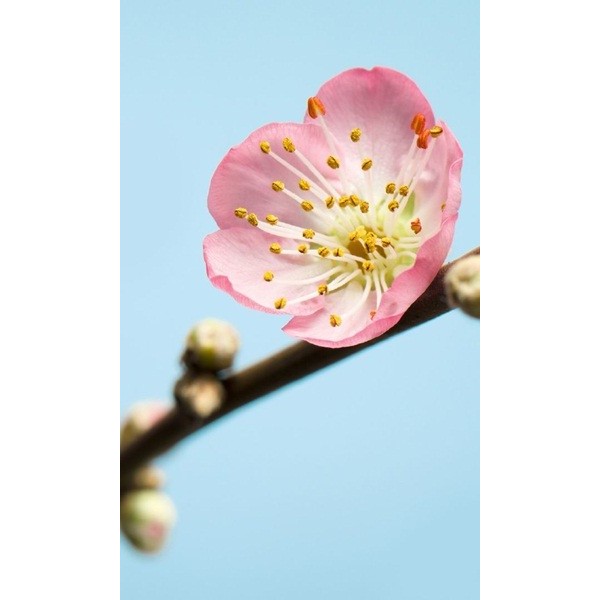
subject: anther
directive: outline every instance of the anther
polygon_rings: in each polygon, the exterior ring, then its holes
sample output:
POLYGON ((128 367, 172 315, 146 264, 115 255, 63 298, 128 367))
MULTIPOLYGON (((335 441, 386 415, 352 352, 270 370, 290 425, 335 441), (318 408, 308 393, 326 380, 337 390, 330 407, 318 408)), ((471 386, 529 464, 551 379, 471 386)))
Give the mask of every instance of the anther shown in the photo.
POLYGON ((359 231, 355 230, 351 232, 350 232, 348 237, 350 241, 355 241, 358 237, 358 232, 359 231))
POLYGON ((369 158, 365 158, 362 162, 362 163, 361 167, 363 171, 366 171, 370 169, 373 165, 373 160, 369 158))
POLYGON ((384 247, 388 247, 392 245, 392 239, 388 237, 382 237, 381 240, 381 245, 384 247))
POLYGON ((320 247, 318 250, 318 254, 322 257, 325 257, 329 255, 330 254, 330 250, 328 248, 324 247, 320 247))
POLYGON ((287 137, 282 140, 283 149, 291 153, 295 152, 295 148, 296 149, 294 144, 290 138, 287 137))
POLYGON ((370 316, 371 320, 375 317, 376 313, 375 309, 374 311, 373 309, 371 312, 370 310, 370 316))
POLYGON ((443 132, 443 128, 437 125, 434 126, 430 128, 430 133, 432 138, 436 138, 440 136, 443 132))
POLYGON ((330 168, 334 169, 338 169, 340 166, 340 164, 337 158, 331 155, 327 158, 327 163, 330 168))
POLYGON ((274 307, 279 310, 285 307, 287 303, 286 297, 282 297, 277 299, 274 302, 274 307))
POLYGON ((308 191, 310 189, 310 185, 309 182, 303 179, 300 179, 298 183, 300 189, 304 191, 308 191))
POLYGON ((335 204, 335 201, 333 197, 332 196, 328 196, 324 201, 327 207, 327 208, 331 209, 335 204))
POLYGON ((375 266, 373 262, 366 260, 368 261, 363 261, 362 266, 363 270, 367 272, 371 272, 375 270, 375 266))
POLYGON ((265 141, 261 141, 259 145, 261 150, 263 153, 268 154, 270 151, 270 146, 269 142, 265 141))
POLYGON ((340 316, 335 314, 331 314, 333 315, 330 315, 330 324, 332 327, 336 327, 341 325, 342 320, 340 316))
POLYGON ((392 212, 394 212, 399 207, 399 203, 397 200, 393 200, 388 203, 388 209, 392 212))
POLYGON ((428 129, 422 132, 419 136, 417 140, 417 147, 423 149, 427 149, 428 145, 428 139, 430 135, 430 130, 428 129))
POLYGON ((424 115, 418 112, 413 118, 411 124, 411 128, 415 133, 417 135, 421 135, 424 129, 426 120, 424 115))
POLYGON ((412 231, 416 234, 420 233, 422 229, 422 227, 419 217, 411 222, 411 227, 412 231))
POLYGON ((269 248, 270 252, 271 252, 275 254, 280 254, 282 250, 281 245, 277 243, 272 243, 269 248))
POLYGON ((309 201, 305 200, 306 201, 302 201, 300 205, 304 211, 308 212, 313 210, 314 209, 314 205, 309 201))
POLYGON ((244 218, 246 217, 248 213, 247 209, 240 207, 241 208, 236 208, 234 211, 234 215, 239 218, 244 218))
POLYGON ((274 215, 270 214, 266 216, 265 219, 270 225, 276 225, 279 219, 274 215))
POLYGON ((317 290, 319 294, 320 295, 324 295, 328 293, 328 286, 324 284, 318 286, 317 290))
POLYGON ((360 203, 360 209, 361 213, 365 214, 366 213, 369 211, 369 202, 365 201, 364 201, 360 203))
POLYGON ((300 244, 299 246, 298 244, 297 250, 302 254, 304 254, 308 252, 309 246, 305 244, 300 244))
POLYGON ((399 194, 403 196, 407 196, 409 191, 409 187, 406 185, 401 185, 398 190, 399 194))
POLYGON ((284 182, 278 180, 272 182, 271 186, 274 191, 279 192, 286 188, 284 182))
POLYGON ((353 194, 349 196, 351 203, 356 207, 360 205, 361 204, 361 200, 357 195, 353 194))
POLYGON ((345 207, 349 205, 351 201, 350 197, 348 196, 341 196, 338 201, 340 207, 345 207))
POLYGON ((270 271, 268 271, 264 273, 263 277, 264 281, 269 282, 273 280, 274 276, 274 274, 270 271))
POLYGON ((247 220, 251 225, 257 227, 259 222, 256 214, 255 213, 251 213, 246 216, 247 220))
POLYGON ((321 115, 325 115, 326 111, 325 107, 322 101, 317 97, 310 97, 307 102, 307 109, 310 117, 314 119, 321 115))
POLYGON ((350 138, 352 142, 358 142, 360 139, 362 132, 359 128, 354 128, 350 133, 350 138))
POLYGON ((340 247, 333 249, 333 255, 337 257, 341 257, 344 255, 345 251, 345 249, 340 247))
POLYGON ((444 211, 446 207, 446 203, 443 203, 441 206, 441 210, 444 211))
POLYGON ((395 183, 391 182, 387 184, 385 190, 387 194, 392 194, 395 192, 396 188, 396 187, 395 183))

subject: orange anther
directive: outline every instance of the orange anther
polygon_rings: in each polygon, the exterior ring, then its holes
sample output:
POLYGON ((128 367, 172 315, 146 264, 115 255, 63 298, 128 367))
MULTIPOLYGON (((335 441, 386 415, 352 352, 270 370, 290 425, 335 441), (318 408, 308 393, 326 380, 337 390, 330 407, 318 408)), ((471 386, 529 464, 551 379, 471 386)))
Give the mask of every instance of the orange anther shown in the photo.
POLYGON ((417 147, 423 149, 427 149, 428 145, 428 139, 430 135, 430 130, 426 129, 418 136, 417 143, 417 147))
POLYGON ((307 102, 308 113, 311 118, 316 119, 320 115, 325 115, 326 113, 325 107, 323 103, 319 98, 315 96, 316 97, 310 97, 307 102))
POLYGON ((426 120, 424 115, 418 112, 413 118, 411 124, 411 128, 415 133, 417 135, 421 135, 425 127, 426 120))

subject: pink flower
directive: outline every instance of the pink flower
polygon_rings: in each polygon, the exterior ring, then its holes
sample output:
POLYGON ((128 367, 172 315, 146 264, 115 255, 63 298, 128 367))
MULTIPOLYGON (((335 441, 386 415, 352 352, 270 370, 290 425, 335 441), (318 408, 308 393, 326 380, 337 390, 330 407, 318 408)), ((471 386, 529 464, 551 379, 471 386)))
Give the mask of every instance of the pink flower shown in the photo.
POLYGON ((393 70, 378 67, 371 70, 351 69, 329 80, 309 102, 304 124, 274 123, 261 127, 226 155, 213 176, 209 193, 209 209, 221 230, 205 238, 204 252, 208 275, 213 284, 247 306, 267 312, 284 312, 293 316, 284 328, 287 333, 323 347, 344 347, 371 340, 392 327, 432 281, 449 251, 461 197, 460 182, 462 151, 445 124, 437 122, 425 97, 410 78, 393 70))

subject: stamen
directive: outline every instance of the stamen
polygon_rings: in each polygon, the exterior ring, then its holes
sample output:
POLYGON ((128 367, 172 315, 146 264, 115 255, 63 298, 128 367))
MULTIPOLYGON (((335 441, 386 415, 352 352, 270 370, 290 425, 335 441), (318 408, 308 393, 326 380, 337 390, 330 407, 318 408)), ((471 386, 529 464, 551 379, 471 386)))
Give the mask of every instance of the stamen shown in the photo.
POLYGON ((369 260, 364 260, 362 264, 362 268, 367 272, 371 272, 375 270, 375 266, 373 262, 369 260))
POLYGON ((321 295, 326 295, 328 292, 328 286, 325 284, 318 286, 317 290, 320 296, 321 295))
POLYGON ((402 196, 407 196, 409 191, 409 187, 407 185, 403 185, 398 188, 398 193, 402 196))
POLYGON ((339 206, 343 208, 349 205, 351 201, 350 197, 348 196, 341 196, 338 201, 339 206))
POLYGON ((279 219, 274 215, 270 214, 266 216, 265 219, 270 225, 275 225, 278 223, 279 219))
POLYGON ((349 197, 353 206, 357 207, 361 204, 361 200, 357 195, 353 194, 349 197))
POLYGON ((422 226, 419 218, 415 219, 416 220, 411 221, 411 227, 412 231, 416 234, 418 234, 422 231, 422 226))
POLYGON ((279 310, 285 307, 287 303, 286 297, 282 297, 277 299, 274 302, 274 307, 279 310))
POLYGON ((430 130, 427 129, 422 132, 417 139, 417 147, 423 149, 427 149, 428 145, 428 139, 430 135, 430 130))
POLYGON ((269 247, 270 252, 274 253, 275 254, 281 254, 282 250, 282 248, 280 244, 276 243, 272 243, 269 247))
POLYGON ((308 181, 304 179, 301 179, 298 183, 299 187, 301 190, 306 191, 310 190, 310 185, 308 181))
POLYGON ((269 142, 265 141, 261 141, 259 145, 261 150, 263 153, 268 154, 270 151, 270 146, 269 142))
POLYGON ((360 209, 361 213, 365 214, 368 213, 369 209, 369 202, 365 201, 364 201, 360 203, 360 209))
POLYGON ((381 245, 385 248, 386 248, 392 245, 392 242, 391 238, 387 237, 382 237, 381 240, 381 245))
POLYGON ((411 128, 415 133, 417 135, 421 135, 424 129, 426 120, 425 116, 421 113, 417 113, 413 118, 411 124, 411 128))
POLYGON ((440 136, 443 132, 443 128, 440 126, 436 125, 430 128, 430 133, 432 138, 436 138, 440 136))
POLYGON ((333 255, 337 257, 340 257, 344 255, 346 251, 344 248, 338 247, 333 250, 333 255))
POLYGON ((251 225, 257 227, 259 222, 256 214, 255 213, 251 213, 246 216, 247 220, 251 225))
POLYGON ((273 280, 274 279, 274 275, 273 272, 269 271, 268 271, 264 273, 263 278, 266 282, 269 282, 273 280))
POLYGON ((304 211, 308 212, 313 210, 314 209, 314 205, 309 201, 306 200, 301 202, 301 206, 304 211))
POLYGON ((358 128, 354 128, 350 133, 350 138, 352 142, 357 142, 359 141, 362 134, 362 131, 358 128))
POLYGON ((330 325, 333 327, 341 326, 342 320, 340 316, 335 314, 331 314, 330 317, 330 325))
POLYGON ((284 182, 278 180, 273 182, 272 182, 271 186, 274 191, 279 192, 285 189, 285 185, 284 182))
POLYGON ((293 142, 290 138, 286 137, 282 141, 283 148, 288 152, 292 153, 296 150, 295 146, 293 142))
POLYGON ((322 258, 327 257, 330 253, 331 252, 329 248, 322 246, 323 247, 319 247, 317 252, 322 258))
POLYGON ((362 163, 361 167, 363 171, 368 171, 373 165, 373 160, 369 158, 365 158, 362 163))
POLYGON ((311 239, 314 238, 315 234, 315 231, 311 229, 306 229, 302 232, 302 236, 307 239, 311 239))
POLYGON ((399 207, 399 203, 397 200, 393 200, 388 203, 388 209, 392 212, 393 212, 399 207))
POLYGON ((326 203, 327 208, 331 209, 335 204, 335 201, 333 197, 332 196, 328 196, 325 200, 325 205, 326 203))
POLYGON ((302 253, 300 254, 305 254, 308 252, 309 248, 309 246, 305 244, 299 244, 297 248, 298 252, 302 253))
POLYGON ((386 193, 388 194, 392 194, 395 192, 396 188, 396 186, 394 182, 391 182, 386 185, 386 193))
POLYGON ((325 107, 323 103, 319 98, 315 96, 316 97, 310 97, 307 102, 307 109, 310 117, 315 119, 321 115, 325 115, 326 111, 325 107))
POLYGON ((248 213, 247 209, 240 207, 241 208, 236 208, 234 211, 234 215, 239 218, 242 219, 246 217, 248 213))
POLYGON ((327 159, 327 163, 330 168, 334 169, 338 169, 340 166, 340 164, 337 158, 332 155, 330 155, 327 159))

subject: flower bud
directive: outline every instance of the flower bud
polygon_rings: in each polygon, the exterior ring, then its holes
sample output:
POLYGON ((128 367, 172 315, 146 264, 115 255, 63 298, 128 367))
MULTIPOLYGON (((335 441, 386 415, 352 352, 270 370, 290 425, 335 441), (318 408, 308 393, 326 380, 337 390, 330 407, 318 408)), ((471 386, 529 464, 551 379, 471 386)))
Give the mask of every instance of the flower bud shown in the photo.
POLYGON ((149 464, 137 469, 121 480, 121 487, 129 490, 138 489, 157 489, 163 487, 165 483, 165 475, 163 471, 153 465, 149 464))
POLYGON ((480 255, 472 255, 464 258, 459 261, 448 270, 445 277, 445 281, 446 293, 448 301, 451 306, 460 308, 464 312, 469 315, 476 318, 480 317, 480 255))
POLYGON ((215 319, 205 319, 193 327, 186 339, 186 350, 183 356, 184 363, 188 366, 214 371, 218 371, 232 366, 235 355, 239 348, 240 342, 238 333, 229 323, 215 319))
POLYGON ((168 413, 170 409, 169 404, 163 401, 157 400, 150 400, 139 402, 133 405, 126 416, 121 426, 121 434, 120 441, 122 449, 148 430, 168 413))
POLYGON ((127 493, 121 500, 121 530, 134 547, 141 551, 151 553, 159 551, 163 546, 176 520, 176 513, 174 505, 167 495, 155 490, 139 490, 127 493))

